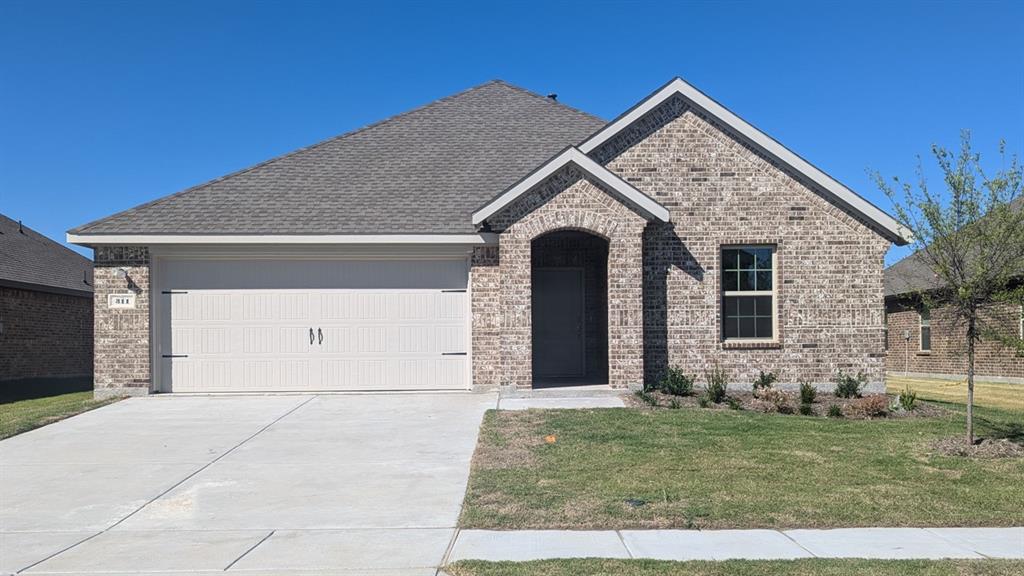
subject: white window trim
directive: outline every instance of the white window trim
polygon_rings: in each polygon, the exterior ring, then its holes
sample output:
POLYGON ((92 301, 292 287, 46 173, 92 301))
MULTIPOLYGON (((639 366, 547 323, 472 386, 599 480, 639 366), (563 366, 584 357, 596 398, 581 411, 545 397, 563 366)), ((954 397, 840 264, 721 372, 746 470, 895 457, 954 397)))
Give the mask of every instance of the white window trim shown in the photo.
POLYGON ((928 308, 923 308, 918 310, 919 321, 918 340, 919 347, 917 351, 929 353, 932 351, 931 342, 932 337, 931 326, 931 312, 928 308), (924 339, 923 338, 923 330, 926 326, 925 325, 924 311, 928 313, 927 324, 929 331, 929 348, 925 349, 923 346, 924 339))
POLYGON ((778 284, 778 252, 777 245, 767 244, 728 244, 719 246, 718 258, 719 264, 719 301, 720 310, 719 341, 724 344, 773 344, 779 342, 778 284), (742 248, 770 248, 772 261, 772 291, 723 291, 721 286, 724 270, 721 266, 722 252, 729 249, 739 249, 742 248), (725 317, 722 303, 725 296, 772 296, 772 338, 725 338, 724 333, 724 328, 723 324, 725 317))

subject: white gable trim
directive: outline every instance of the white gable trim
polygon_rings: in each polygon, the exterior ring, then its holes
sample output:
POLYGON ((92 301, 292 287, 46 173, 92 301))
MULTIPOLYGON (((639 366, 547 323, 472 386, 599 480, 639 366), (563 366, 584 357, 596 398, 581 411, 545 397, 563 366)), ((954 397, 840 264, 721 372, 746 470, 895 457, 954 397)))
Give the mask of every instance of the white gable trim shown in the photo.
POLYGON ((579 149, 585 154, 589 154, 636 121, 674 95, 679 94, 690 103, 728 127, 770 156, 785 164, 836 197, 850 208, 874 224, 892 240, 901 245, 909 242, 912 236, 908 230, 892 217, 847 187, 820 170, 772 138, 730 111, 696 88, 679 78, 676 78, 579 145, 579 149))
POLYGON ((575 147, 569 147, 507 190, 472 215, 472 223, 477 226, 503 209, 537 185, 568 164, 574 164, 608 187, 642 212, 649 218, 669 222, 670 212, 664 207, 588 157, 575 147))

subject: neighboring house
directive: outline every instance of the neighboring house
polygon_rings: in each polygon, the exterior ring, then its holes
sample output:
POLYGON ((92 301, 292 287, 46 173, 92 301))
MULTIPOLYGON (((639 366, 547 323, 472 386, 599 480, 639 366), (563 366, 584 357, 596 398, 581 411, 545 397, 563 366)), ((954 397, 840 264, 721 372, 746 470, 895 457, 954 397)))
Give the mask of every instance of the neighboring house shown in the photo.
POLYGON ((31 395, 31 387, 43 388, 88 389, 91 383, 93 348, 92 264, 88 259, 5 216, 0 215, 0 387, 6 395, 31 395))
MULTIPOLYGON (((938 288, 940 285, 926 263, 915 252, 885 269, 885 300, 886 304, 888 368, 890 372, 903 375, 939 377, 946 379, 960 379, 965 377, 967 368, 965 340, 966 328, 958 324, 946 308, 929 309, 922 304, 921 293, 938 288)), ((1019 383, 1024 383, 1024 358, 999 342, 989 338, 979 343, 976 349, 975 370, 981 379, 1019 383)), ((987 308, 984 315, 986 327, 1002 334, 1024 338, 1024 306, 1008 303, 1000 303, 987 308)), ((1010 206, 1024 210, 1024 199, 1018 199, 1010 206)), ((1018 282, 1024 282, 1023 272, 1018 282)))
POLYGON ((905 243, 894 219, 680 79, 674 79, 611 123, 497 80, 403 114, 69 231, 68 241, 96 248, 96 393, 297 390, 470 389, 604 383, 621 388, 660 378, 669 364, 699 374, 717 364, 746 387, 760 369, 777 371, 785 381, 827 382, 837 369, 864 370, 875 385, 884 381, 883 258, 891 242, 905 243))

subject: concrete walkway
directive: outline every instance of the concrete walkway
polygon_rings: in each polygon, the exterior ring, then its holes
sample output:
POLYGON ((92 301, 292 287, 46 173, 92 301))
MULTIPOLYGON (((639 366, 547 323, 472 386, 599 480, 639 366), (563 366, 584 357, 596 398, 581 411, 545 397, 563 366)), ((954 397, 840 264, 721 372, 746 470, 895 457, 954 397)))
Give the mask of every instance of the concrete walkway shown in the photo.
POLYGON ((461 530, 447 559, 448 563, 464 559, 499 561, 523 561, 562 558, 635 558, 682 561, 692 560, 837 558, 898 559, 982 559, 987 558, 1024 559, 1024 527, 1009 528, 865 528, 814 530, 719 530, 715 531, 669 530, 574 531, 544 530, 505 531, 461 530))

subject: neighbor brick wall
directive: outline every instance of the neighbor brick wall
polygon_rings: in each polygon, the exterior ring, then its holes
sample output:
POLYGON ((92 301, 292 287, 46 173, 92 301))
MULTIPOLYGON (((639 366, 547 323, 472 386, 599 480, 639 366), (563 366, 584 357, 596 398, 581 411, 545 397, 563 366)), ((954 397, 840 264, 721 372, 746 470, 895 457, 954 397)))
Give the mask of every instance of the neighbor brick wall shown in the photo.
MULTIPOLYGON (((950 376, 965 376, 967 369, 966 346, 964 342, 966 330, 962 325, 958 326, 947 309, 939 308, 931 310, 931 352, 920 352, 919 312, 914 308, 890 303, 888 317, 888 369, 892 372, 904 372, 950 376), (904 338, 905 333, 910 335, 909 341, 904 338)), ((1011 350, 992 340, 984 340, 977 344, 975 364, 976 375, 1024 380, 1024 357, 1018 356, 1011 350)), ((1018 305, 1002 304, 986 310, 985 319, 987 325, 1003 334, 1019 334, 1020 309, 1018 305)))
POLYGON ((96 247, 94 265, 95 317, 94 387, 96 397, 149 394, 151 386, 149 297, 150 279, 150 261, 148 248, 135 246, 121 247, 96 247), (136 309, 109 309, 107 295, 117 293, 125 293, 130 291, 136 293, 136 309), (117 278, 116 272, 119 267, 127 271, 127 279, 117 278))
POLYGON ((0 381, 57 378, 90 378, 92 371, 93 345, 92 321, 93 309, 91 296, 77 296, 16 288, 0 287, 0 381))
MULTIPOLYGON (((646 220, 611 196, 597 184, 585 178, 579 169, 569 166, 557 172, 491 220, 493 229, 499 232, 499 305, 491 311, 500 314, 500 336, 497 341, 474 338, 474 365, 498 354, 501 372, 497 374, 498 383, 523 388, 532 386, 531 329, 531 243, 533 239, 555 230, 576 230, 592 233, 609 240, 608 271, 608 330, 609 384, 617 388, 641 384, 643 377, 642 251, 642 233, 646 220), (492 348, 497 343, 497 352, 492 348)), ((478 281, 489 276, 474 274, 473 292, 475 301, 483 294, 494 295, 478 286, 478 281)))
POLYGON ((683 99, 673 98, 592 154, 595 159, 671 210, 671 224, 652 224, 644 233, 644 333, 646 380, 659 379, 668 365, 677 365, 687 372, 700 374, 718 362, 737 385, 748 386, 760 370, 777 372, 784 383, 805 380, 826 383, 837 369, 864 370, 876 385, 884 379, 885 363, 883 332, 883 259, 890 243, 848 213, 833 204, 687 106, 683 99), (722 244, 768 243, 777 245, 779 341, 775 346, 729 348, 721 342, 719 264, 722 244))

